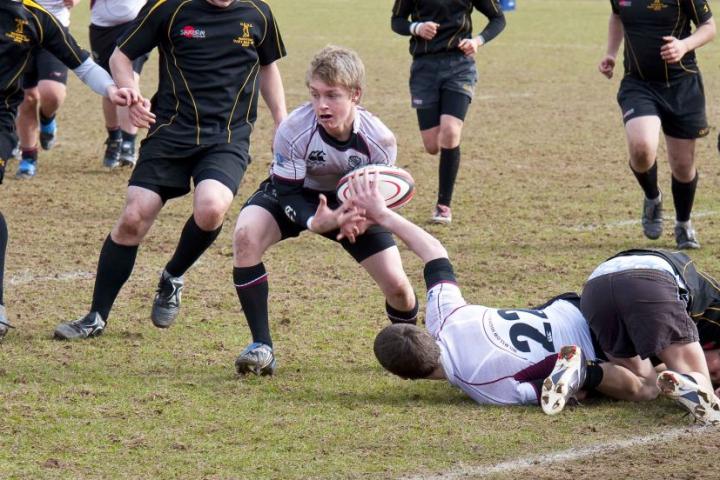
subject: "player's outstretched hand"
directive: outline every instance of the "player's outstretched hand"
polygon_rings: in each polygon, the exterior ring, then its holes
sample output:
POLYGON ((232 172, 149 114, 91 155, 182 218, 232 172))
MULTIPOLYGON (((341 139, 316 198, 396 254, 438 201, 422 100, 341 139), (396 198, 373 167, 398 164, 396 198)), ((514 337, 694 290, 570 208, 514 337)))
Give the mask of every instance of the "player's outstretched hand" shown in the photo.
POLYGON ((372 170, 363 175, 353 175, 349 181, 350 198, 355 208, 364 211, 365 215, 368 219, 377 223, 380 217, 388 210, 386 206, 385 201, 378 188, 379 183, 378 170, 372 170))
POLYGON ((469 57, 473 57, 477 52, 480 46, 484 45, 483 44, 480 39, 476 38, 470 38, 468 39, 464 39, 459 42, 458 47, 465 55, 469 57))
POLYGON ((437 33, 437 30, 440 25, 437 23, 430 21, 426 21, 418 24, 415 30, 417 36, 426 40, 430 40, 434 38, 437 33))
POLYGON ((141 98, 141 100, 129 107, 129 117, 132 124, 139 128, 148 128, 155 123, 155 115, 150 110, 151 106, 149 99, 141 98))
POLYGON ((599 64, 598 67, 599 72, 605 76, 609 79, 611 79, 613 75, 613 71, 615 66, 616 61, 614 56, 609 55, 605 55, 599 64))
POLYGON ((678 63, 687 52, 688 48, 685 42, 673 36, 663 36, 662 38, 665 43, 661 48, 661 58, 669 63, 678 63))
POLYGON ((358 222, 363 218, 355 207, 349 206, 344 204, 334 210, 330 209, 327 203, 327 197, 323 194, 319 194, 319 204, 315 213, 308 225, 308 229, 315 233, 322 234, 337 229, 342 225, 348 222, 358 222))

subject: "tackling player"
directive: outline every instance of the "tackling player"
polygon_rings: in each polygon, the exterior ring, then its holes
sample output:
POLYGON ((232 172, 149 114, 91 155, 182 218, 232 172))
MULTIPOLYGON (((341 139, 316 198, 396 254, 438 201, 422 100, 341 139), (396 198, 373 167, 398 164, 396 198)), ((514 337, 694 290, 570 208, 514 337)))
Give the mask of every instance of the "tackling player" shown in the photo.
MULTIPOLYGON (((311 101, 294 110, 277 131, 274 142, 274 161, 271 167, 271 175, 247 201, 238 218, 234 234, 234 284, 254 341, 236 358, 237 373, 273 374, 275 362, 268 320, 268 276, 262 258, 266 250, 276 243, 309 230, 335 241, 339 223, 354 214, 339 208, 335 193, 336 184, 341 177, 355 168, 370 164, 393 165, 396 158, 396 140, 391 131, 376 117, 358 105, 363 92, 365 73, 363 63, 355 52, 341 47, 327 46, 314 56, 306 76, 311 101)), ((388 230, 373 226, 353 244, 346 240, 339 243, 374 279, 385 295, 387 316, 394 322, 414 322, 417 314, 417 300, 403 269, 399 252, 388 230)))
POLYGON ((612 12, 610 16, 606 54, 599 64, 599 71, 608 78, 612 77, 619 47, 624 38, 624 74, 617 97, 621 109, 629 149, 630 167, 645 195, 642 216, 643 232, 648 239, 658 239, 662 233, 662 195, 658 187, 656 161, 660 130, 664 133, 672 179, 671 187, 676 216, 674 233, 677 247, 681 249, 695 249, 701 247, 691 224, 691 213, 699 176, 694 161, 696 139, 707 135, 709 131, 705 110, 705 99, 702 78, 697 65, 694 51, 712 40, 716 33, 716 26, 707 0, 692 0, 673 2, 657 0, 650 2, 611 0, 612 12), (697 26, 691 34, 691 22, 697 26))
MULTIPOLYGON (((277 126, 286 116, 283 84, 276 61, 286 54, 271 8, 260 0, 155 0, 146 4, 119 42, 109 62, 119 85, 138 88, 132 62, 157 47, 160 55, 160 81, 151 106, 156 120, 140 148, 138 161, 130 177, 125 207, 118 221, 104 242, 100 254, 90 312, 76 321, 60 324, 55 331, 55 338, 68 340, 92 337, 102 333, 117 295, 132 272, 139 246, 167 201, 188 194, 194 182, 193 212, 183 227, 175 252, 161 274, 151 313, 153 324, 159 328, 169 328, 179 313, 184 274, 216 239, 249 162, 249 139, 257 113, 258 90, 263 97, 277 126)), ((150 126, 141 111, 133 105, 130 116, 136 126, 150 126)))
MULTIPOLYGON (((27 63, 36 51, 41 48, 47 50, 75 72, 82 81, 98 94, 106 96, 116 105, 128 105, 141 99, 136 93, 127 89, 118 89, 107 72, 95 64, 88 53, 81 49, 65 27, 51 14, 41 6, 30 0, 5 0, 0 3, 0 94, 0 183, 2 183, 6 164, 17 141, 15 130, 15 116, 23 95, 20 84, 21 75, 27 63)), ((7 333, 8 326, 3 296, 3 284, 4 264, 8 235, 6 221, 0 211, 0 338, 7 333)))
POLYGON ((465 117, 473 96, 477 79, 477 72, 474 57, 478 49, 500 34, 506 25, 505 18, 497 0, 457 0, 449 1, 427 0, 395 0, 391 22, 392 30, 401 35, 410 36, 410 52, 413 58, 410 74, 411 105, 416 111, 420 132, 426 152, 433 155, 440 152, 438 198, 431 219, 435 223, 450 223, 452 218, 451 209, 451 200, 460 162, 460 140, 465 117), (487 17, 489 22, 477 36, 473 37, 471 14, 474 8, 487 17))
MULTIPOLYGON (((55 118, 57 112, 65 100, 68 68, 63 62, 46 50, 38 49, 29 61, 22 78, 22 87, 24 91, 24 99, 18 108, 17 129, 19 139, 20 161, 15 177, 19 179, 32 178, 36 173, 38 154, 38 139, 43 150, 50 150, 56 142, 57 123, 55 118)), ((70 10, 81 0, 36 0, 38 4, 54 15, 65 28, 70 26, 70 10)))

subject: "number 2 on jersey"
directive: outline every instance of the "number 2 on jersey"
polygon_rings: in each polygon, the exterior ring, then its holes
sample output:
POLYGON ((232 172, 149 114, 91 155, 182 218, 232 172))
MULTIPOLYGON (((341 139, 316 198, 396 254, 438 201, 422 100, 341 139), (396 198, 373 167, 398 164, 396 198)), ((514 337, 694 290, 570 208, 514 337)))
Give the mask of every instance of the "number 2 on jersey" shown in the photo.
MULTIPOLYGON (((530 352, 530 346, 527 340, 521 340, 520 337, 524 337, 537 342, 548 352, 555 352, 553 340, 552 328, 550 322, 543 322, 544 333, 524 322, 518 322, 513 324, 509 331, 510 339, 514 347, 518 350, 525 353, 530 352)), ((520 320, 520 316, 518 312, 526 313, 544 319, 548 319, 544 312, 538 310, 520 309, 513 310, 497 310, 498 315, 503 319, 514 322, 520 320)))

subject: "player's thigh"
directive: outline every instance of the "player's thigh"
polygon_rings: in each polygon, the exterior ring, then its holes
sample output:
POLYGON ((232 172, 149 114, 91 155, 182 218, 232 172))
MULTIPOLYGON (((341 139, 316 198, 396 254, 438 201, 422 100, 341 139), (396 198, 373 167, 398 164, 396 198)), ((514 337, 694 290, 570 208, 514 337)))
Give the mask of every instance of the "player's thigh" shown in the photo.
POLYGON ((708 388, 710 385, 709 381, 710 375, 704 352, 699 342, 693 342, 681 344, 671 344, 657 355, 666 365, 670 369, 683 373, 698 372, 705 376, 705 379, 695 379, 699 382, 704 382, 708 388))
POLYGON ((163 206, 163 201, 160 195, 156 192, 146 188, 132 185, 128 187, 126 198, 126 202, 121 215, 112 232, 113 240, 121 244, 128 245, 133 245, 142 240, 147 233, 157 217, 163 206))
POLYGON ((649 115, 634 117, 625 123, 625 130, 628 147, 631 158, 646 158, 650 160, 654 160, 657 153, 661 128, 661 122, 659 116, 649 115))
POLYGON ((233 200, 234 196, 233 192, 225 184, 213 179, 210 178, 200 181, 196 186, 193 197, 193 211, 196 223, 202 228, 204 223, 211 223, 215 225, 222 223, 223 219, 233 200))
POLYGON ((360 262, 363 267, 387 296, 398 296, 412 291, 412 288, 403 268, 401 257, 397 246, 392 246, 372 255, 360 262))
POLYGON ((38 85, 38 89, 40 93, 41 103, 44 106, 49 105, 56 109, 60 107, 66 98, 66 84, 53 80, 46 80, 44 79, 39 81, 38 85))
POLYGON ((666 135, 665 136, 670 167, 674 177, 681 182, 686 183, 692 181, 695 175, 694 162, 696 139, 689 139, 677 138, 666 135))

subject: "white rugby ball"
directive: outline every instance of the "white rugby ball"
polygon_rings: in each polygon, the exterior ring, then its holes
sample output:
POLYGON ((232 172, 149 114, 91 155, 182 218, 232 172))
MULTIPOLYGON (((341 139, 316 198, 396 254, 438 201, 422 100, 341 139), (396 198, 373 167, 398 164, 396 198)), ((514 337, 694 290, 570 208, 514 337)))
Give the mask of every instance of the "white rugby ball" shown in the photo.
POLYGON ((409 172, 401 168, 379 165, 369 165, 357 169, 347 174, 340 179, 337 185, 337 197, 340 202, 344 202, 350 196, 350 192, 348 182, 352 175, 359 175, 361 176, 373 171, 377 171, 377 176, 379 183, 378 187, 381 194, 385 200, 386 206, 391 209, 397 209, 408 203, 414 197, 415 185, 414 180, 409 172))

